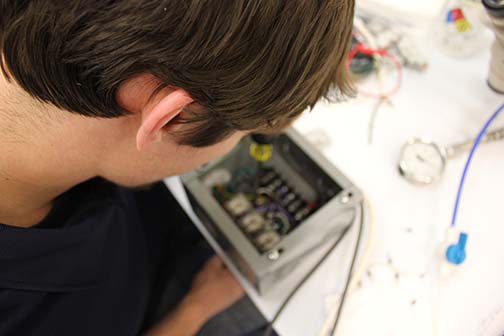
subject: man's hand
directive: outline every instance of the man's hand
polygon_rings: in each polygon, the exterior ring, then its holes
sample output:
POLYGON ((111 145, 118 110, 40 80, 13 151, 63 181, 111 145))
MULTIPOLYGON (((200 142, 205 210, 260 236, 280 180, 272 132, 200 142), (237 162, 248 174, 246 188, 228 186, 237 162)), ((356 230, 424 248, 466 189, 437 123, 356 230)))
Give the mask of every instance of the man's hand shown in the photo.
POLYGON ((196 306, 200 308, 209 318, 217 314, 228 307, 244 295, 243 289, 235 278, 225 266, 221 259, 215 256, 208 260, 202 269, 193 281, 192 287, 186 299, 196 306))
POLYGON ((190 291, 182 301, 174 312, 169 315, 148 333, 149 336, 191 336, 196 334, 206 321, 231 305, 244 295, 244 290, 218 257, 214 256, 208 260, 202 269, 197 275, 193 281, 192 286, 190 291))

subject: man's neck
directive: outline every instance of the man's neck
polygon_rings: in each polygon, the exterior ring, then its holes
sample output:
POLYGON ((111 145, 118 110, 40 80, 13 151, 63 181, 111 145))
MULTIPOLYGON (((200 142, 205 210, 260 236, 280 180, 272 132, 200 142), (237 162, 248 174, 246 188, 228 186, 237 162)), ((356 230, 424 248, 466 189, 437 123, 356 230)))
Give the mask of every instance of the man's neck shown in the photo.
POLYGON ((22 143, 3 145, 0 149, 0 223, 14 226, 25 227, 33 226, 39 222, 48 214, 52 207, 53 200, 58 196, 74 186, 92 177, 92 174, 88 174, 84 169, 80 171, 72 168, 70 160, 67 165, 64 159, 58 158, 56 153, 42 142, 41 144, 22 143))
POLYGON ((94 176, 91 164, 84 162, 82 157, 93 157, 96 153, 91 152, 79 139, 75 124, 80 122, 68 113, 46 105, 36 106, 24 103, 34 101, 20 89, 14 85, 7 83, 0 73, 0 223, 8 225, 23 227, 30 227, 41 221, 51 210, 53 201, 56 197, 78 184, 94 176), (37 118, 36 112, 47 112, 57 123, 43 117, 37 118), (66 127, 57 128, 62 124, 66 127))
POLYGON ((10 177, 7 173, 3 172, 0 176, 0 190, 2 190, 0 197, 0 223, 13 226, 22 227, 30 227, 40 222, 51 211, 53 200, 59 195, 65 192, 68 188, 62 185, 59 187, 55 186, 51 187, 47 182, 42 180, 37 184, 30 182, 31 178, 24 179, 23 177, 19 178, 10 177))

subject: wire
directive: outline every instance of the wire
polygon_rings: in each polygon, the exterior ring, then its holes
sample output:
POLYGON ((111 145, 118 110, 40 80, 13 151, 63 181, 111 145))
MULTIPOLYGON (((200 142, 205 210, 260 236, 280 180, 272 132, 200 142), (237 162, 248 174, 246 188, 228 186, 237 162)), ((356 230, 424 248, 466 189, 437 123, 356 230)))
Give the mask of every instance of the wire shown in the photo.
POLYGON ((350 226, 344 228, 342 233, 338 238, 330 247, 327 251, 319 260, 305 275, 296 286, 289 294, 280 307, 275 315, 272 320, 268 322, 268 325, 263 335, 264 336, 271 336, 273 330, 273 326, 276 322, 285 308, 298 291, 321 265, 339 244, 347 234, 349 230, 350 226))
POLYGON ((369 260, 371 255, 371 251, 373 250, 376 238, 375 229, 376 222, 375 213, 372 205, 368 198, 364 198, 364 202, 366 206, 367 215, 366 222, 369 231, 367 235, 369 237, 364 251, 361 258, 359 265, 353 274, 352 279, 350 283, 350 293, 356 287, 358 282, 361 278, 368 265, 369 260))
MULTIPOLYGON (((369 228, 369 239, 359 265, 356 271, 352 275, 348 291, 349 293, 353 291, 357 285, 368 265, 369 258, 374 245, 375 235, 375 217, 373 209, 370 203, 366 197, 363 202, 366 204, 366 210, 368 214, 366 222, 369 228)), ((337 307, 335 306, 331 308, 327 318, 324 323, 318 336, 324 336, 328 335, 329 328, 332 328, 332 322, 331 316, 336 316, 336 310, 341 308, 339 306, 337 307)))
POLYGON ((395 67, 397 71, 397 80, 395 86, 390 91, 386 92, 381 88, 379 94, 370 93, 360 90, 358 92, 363 95, 368 97, 380 99, 388 98, 396 94, 400 89, 402 82, 402 66, 399 60, 394 56, 387 51, 383 49, 379 49, 369 48, 362 44, 356 44, 348 54, 347 65, 348 67, 357 54, 361 54, 375 56, 380 56, 384 58, 388 59, 392 62, 395 67))
POLYGON ((398 92, 402 84, 402 64, 397 58, 383 49, 378 49, 378 44, 375 37, 367 27, 365 22, 360 17, 355 17, 354 21, 354 25, 357 34, 361 36, 365 43, 365 44, 355 46, 362 50, 355 50, 355 55, 353 54, 354 50, 351 50, 349 57, 349 65, 356 54, 361 53, 372 55, 376 63, 375 69, 378 85, 378 94, 368 93, 358 89, 358 93, 364 96, 378 99, 378 103, 374 105, 368 125, 368 144, 372 144, 376 118, 384 102, 391 104, 390 98, 398 92), (383 69, 383 57, 390 59, 397 69, 397 81, 395 87, 389 92, 385 92, 385 81, 383 69), (364 47, 364 45, 368 46, 369 48, 364 47))
MULTIPOLYGON (((365 45, 369 47, 363 50, 363 54, 367 52, 374 57, 377 62, 376 71, 378 81, 379 89, 379 93, 378 98, 386 96, 388 99, 391 95, 387 96, 384 92, 384 80, 385 82, 382 66, 382 57, 381 53, 387 53, 393 61, 398 69, 399 73, 398 82, 397 89, 392 90, 394 91, 399 90, 400 84, 402 80, 402 66, 400 62, 394 57, 385 50, 378 48, 378 44, 375 37, 367 27, 365 22, 359 17, 355 17, 354 22, 354 26, 356 29, 358 34, 360 34, 365 41, 365 45)), ((362 48, 363 44, 362 45, 358 48, 362 48)), ((353 56, 349 59, 351 60, 354 56, 353 56)))
POLYGON ((358 236, 356 242, 352 259, 349 270, 347 276, 346 284, 343 291, 338 307, 337 311, 336 316, 331 329, 330 336, 334 336, 336 332, 347 295, 349 289, 354 267, 356 262, 357 256, 361 242, 362 234, 364 223, 364 208, 363 203, 360 203, 360 218, 358 230, 358 236))
POLYGON ((473 157, 477 148, 481 142, 487 130, 492 123, 496 118, 504 109, 504 104, 502 104, 491 116, 486 122, 481 130, 478 135, 472 146, 471 150, 466 162, 461 178, 459 185, 452 217, 451 227, 455 227, 460 203, 460 202, 466 177, 473 157))
POLYGON ((372 111, 368 126, 368 144, 372 144, 373 140, 375 124, 378 113, 382 105, 386 104, 391 105, 391 101, 387 97, 383 97, 378 99, 372 111))
MULTIPOLYGON (((368 237, 366 246, 362 254, 359 265, 353 274, 350 283, 348 291, 350 294, 354 291, 362 277, 364 273, 368 267, 369 261, 375 242, 376 235, 375 232, 375 226, 376 222, 375 215, 373 208, 367 197, 364 197, 364 201, 363 201, 366 206, 367 217, 366 220, 366 224, 368 228, 368 232, 366 235, 368 237)), ((332 319, 331 317, 336 315, 336 309, 339 307, 333 306, 328 313, 328 317, 324 323, 318 336, 323 336, 328 335, 329 328, 331 328, 332 324, 332 319)), ((394 270, 395 274, 399 271, 394 270)), ((390 265, 386 265, 384 266, 390 267, 390 265)))

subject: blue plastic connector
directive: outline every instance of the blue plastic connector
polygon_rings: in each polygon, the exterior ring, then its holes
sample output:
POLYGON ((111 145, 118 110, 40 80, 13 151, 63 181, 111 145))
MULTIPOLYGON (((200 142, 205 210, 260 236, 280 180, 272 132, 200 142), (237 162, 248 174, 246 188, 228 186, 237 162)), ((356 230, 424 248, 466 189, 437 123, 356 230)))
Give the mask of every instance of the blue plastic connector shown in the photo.
POLYGON ((449 263, 451 263, 455 265, 459 265, 463 263, 466 257, 466 253, 465 249, 468 237, 468 233, 461 232, 459 235, 459 239, 457 243, 458 244, 453 244, 448 247, 446 251, 446 257, 449 263))

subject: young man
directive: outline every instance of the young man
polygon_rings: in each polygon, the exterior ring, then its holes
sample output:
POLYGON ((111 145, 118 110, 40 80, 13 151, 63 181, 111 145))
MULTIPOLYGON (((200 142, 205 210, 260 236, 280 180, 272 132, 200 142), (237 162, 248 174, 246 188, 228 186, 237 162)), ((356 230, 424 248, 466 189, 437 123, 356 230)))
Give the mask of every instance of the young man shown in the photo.
POLYGON ((213 316, 227 308, 243 294, 241 287, 217 258, 211 258, 194 278, 179 281, 188 293, 182 298, 166 298, 164 284, 170 283, 170 275, 195 266, 181 261, 196 249, 192 243, 180 243, 178 238, 188 225, 169 194, 158 182, 165 177, 184 173, 227 152, 245 135, 251 132, 276 132, 287 126, 305 109, 312 106, 333 87, 345 95, 350 89, 346 76, 345 62, 352 26, 354 0, 119 0, 115 1, 93 0, 0 0, 0 47, 2 71, 0 75, 0 267, 0 335, 194 335, 213 316), (169 307, 162 319, 156 318, 161 306, 169 307))

